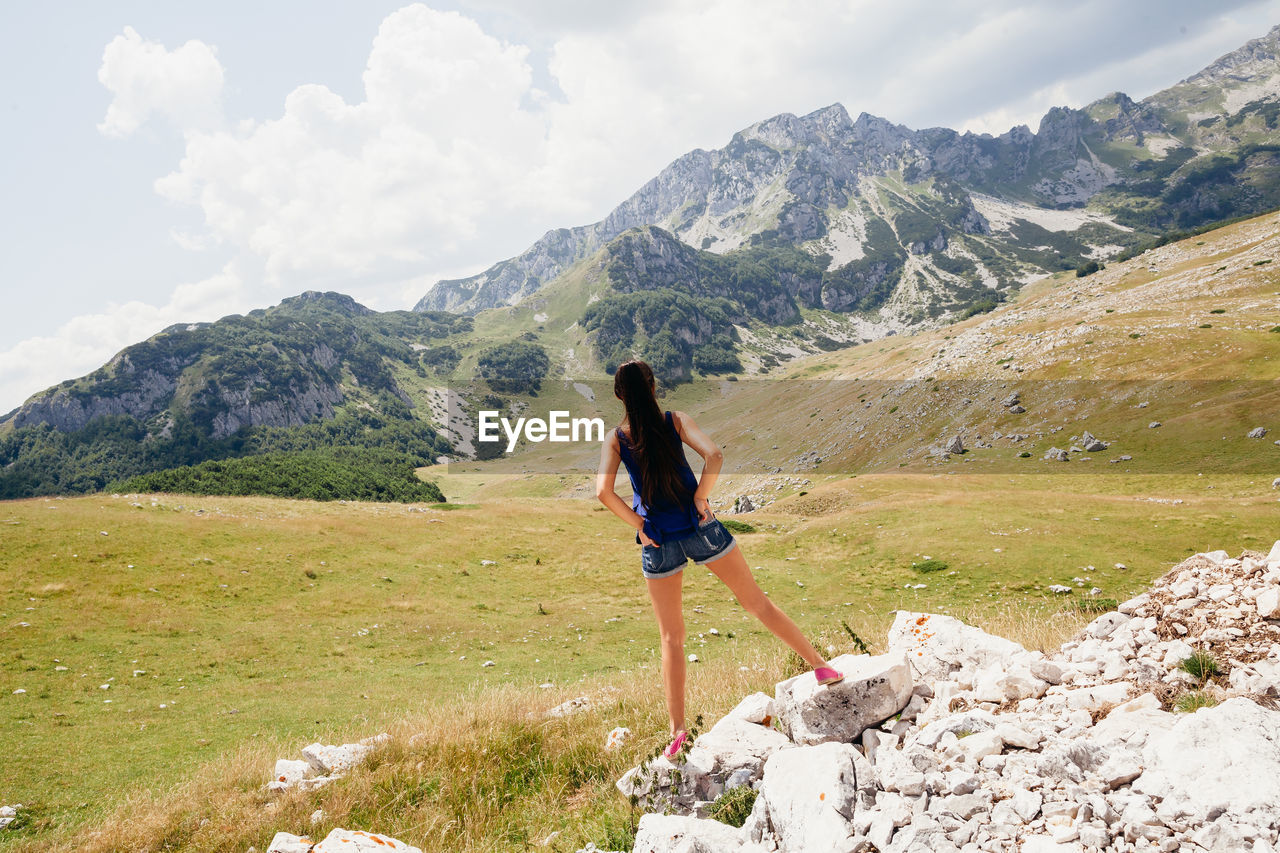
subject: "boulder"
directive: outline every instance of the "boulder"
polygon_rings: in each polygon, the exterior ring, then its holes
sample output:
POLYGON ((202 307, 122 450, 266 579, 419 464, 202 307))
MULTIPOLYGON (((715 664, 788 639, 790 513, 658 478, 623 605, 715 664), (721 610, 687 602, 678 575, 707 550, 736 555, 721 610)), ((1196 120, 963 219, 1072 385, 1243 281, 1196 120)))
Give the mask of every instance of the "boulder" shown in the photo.
POLYGON ((946 453, 960 455, 966 452, 966 450, 961 435, 957 434, 951 438, 949 442, 943 448, 946 453))
POLYGON ((1256 427, 1247 432, 1247 437, 1251 439, 1260 439, 1266 436, 1268 432, 1267 428, 1263 427, 1256 427))
POLYGON ((645 814, 639 821, 633 853, 738 853, 742 848, 741 834, 738 829, 718 821, 687 816, 652 814, 645 814))
POLYGON ((1069 457, 1068 451, 1057 447, 1052 447, 1044 454, 1043 459, 1053 461, 1068 461, 1069 457))
POLYGON ((854 835, 853 824, 858 783, 856 767, 871 768, 854 746, 844 743, 826 743, 775 752, 768 760, 753 810, 742 830, 748 840, 767 845, 775 843, 780 851, 823 851, 827 853, 851 853, 860 847, 854 835))
POLYGON ((1014 404, 1008 408, 1009 413, 1018 414, 1025 413, 1026 409, 1020 404, 1014 404))
POLYGON ((732 513, 737 514, 743 514, 753 512, 756 508, 748 495, 742 495, 737 498, 732 509, 732 513))
POLYGON ((777 684, 775 702, 780 728, 798 745, 809 745, 832 741, 852 742, 868 727, 884 720, 902 710, 912 696, 912 679, 909 667, 901 654, 877 655, 842 655, 829 663, 844 674, 844 681, 826 686, 820 686, 811 671, 777 684))
POLYGON ((271 790, 284 790, 297 784, 307 778, 314 775, 314 769, 310 761, 302 760, 278 759, 275 765, 273 776, 267 787, 271 790))
POLYGON ((336 828, 320 842, 311 848, 311 853, 366 853, 396 851, 400 853, 423 853, 420 849, 390 837, 362 831, 336 828))
POLYGON ((682 775, 691 788, 690 793, 698 800, 713 800, 722 793, 730 776, 740 770, 749 770, 751 781, 758 779, 765 761, 777 750, 793 746, 785 735, 770 728, 732 716, 726 716, 697 738, 689 752, 682 775))
POLYGON ((995 664, 1007 668, 1014 659, 1027 654, 1020 644, 987 633, 950 616, 898 611, 888 634, 889 655, 905 655, 918 679, 926 683, 944 680, 959 670, 975 670, 995 664))
POLYGON ((343 773, 360 764, 373 749, 373 745, 362 743, 336 746, 313 743, 303 748, 301 753, 317 774, 343 773))
POLYGON ((1265 709, 1251 700, 1238 697, 1183 717, 1170 730, 1150 737, 1143 752, 1146 769, 1133 783, 1133 790, 1161 799, 1160 814, 1186 817, 1195 824, 1223 814, 1240 819, 1252 812, 1269 824, 1280 811, 1280 712, 1265 709))
POLYGON ((1107 448, 1109 445, 1093 436, 1089 431, 1085 431, 1081 439, 1081 445, 1086 452, 1098 452, 1107 448))

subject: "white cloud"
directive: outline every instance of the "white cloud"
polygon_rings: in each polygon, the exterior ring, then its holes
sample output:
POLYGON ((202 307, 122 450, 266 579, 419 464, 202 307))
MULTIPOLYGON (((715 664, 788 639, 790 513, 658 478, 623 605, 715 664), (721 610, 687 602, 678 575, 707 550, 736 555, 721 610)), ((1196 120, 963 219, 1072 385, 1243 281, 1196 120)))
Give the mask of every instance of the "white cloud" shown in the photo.
POLYGON ((164 118, 179 130, 213 127, 220 123, 224 73, 214 48, 198 40, 192 40, 171 51, 158 42, 144 40, 133 27, 125 27, 122 35, 117 36, 105 47, 97 78, 112 94, 112 100, 98 129, 103 135, 126 138, 154 116, 164 118))
POLYGON ((489 241, 493 226, 557 208, 556 200, 526 193, 531 165, 542 159, 546 132, 524 47, 506 44, 484 33, 474 20, 414 4, 385 18, 374 41, 364 76, 365 100, 351 105, 323 85, 304 85, 287 95, 281 118, 247 124, 236 130, 189 134, 184 158, 176 171, 156 181, 157 192, 171 200, 199 205, 212 236, 264 258, 270 287, 350 287, 363 281, 396 281, 421 274, 424 268, 455 263, 461 246, 489 241))
POLYGON ((29 338, 0 353, 0 413, 19 405, 30 395, 70 377, 80 376, 102 365, 123 348, 146 338, 175 323, 208 320, 246 310, 256 302, 247 292, 240 273, 234 264, 230 264, 217 274, 207 279, 177 286, 166 304, 161 306, 135 301, 111 306, 103 312, 76 316, 66 322, 52 335, 29 338))

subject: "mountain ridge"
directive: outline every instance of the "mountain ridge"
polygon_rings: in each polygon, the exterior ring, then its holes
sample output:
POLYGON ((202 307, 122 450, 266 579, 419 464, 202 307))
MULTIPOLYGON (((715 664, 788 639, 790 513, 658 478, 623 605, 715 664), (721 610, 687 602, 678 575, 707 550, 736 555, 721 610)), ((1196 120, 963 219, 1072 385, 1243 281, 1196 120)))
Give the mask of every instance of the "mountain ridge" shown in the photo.
MULTIPOLYGON (((447 310, 465 313, 515 304, 631 227, 662 225, 689 245, 719 253, 735 250, 757 235, 775 230, 797 246, 825 237, 829 229, 831 213, 868 191, 858 186, 863 178, 881 178, 896 170, 907 183, 935 176, 959 182, 967 193, 982 192, 1001 199, 1049 209, 1084 206, 1117 185, 1151 183, 1150 167, 1142 161, 1162 162, 1185 147, 1204 149, 1197 155, 1240 148, 1245 134, 1229 134, 1180 117, 1190 96, 1184 92, 1212 79, 1230 91, 1216 94, 1227 105, 1233 92, 1263 93, 1272 103, 1280 91, 1280 77, 1266 61, 1276 55, 1280 26, 1176 84, 1139 101, 1116 91, 1078 109, 1056 106, 1045 113, 1035 132, 1020 124, 997 136, 934 127, 916 130, 864 112, 854 120, 838 102, 801 116, 786 112, 755 123, 734 134, 727 146, 715 150, 695 149, 679 157, 597 223, 551 230, 525 251, 472 277, 440 281, 415 306, 415 310, 447 310)), ((1093 205, 1123 232, 1142 225, 1146 237, 1167 229, 1168 223, 1143 223, 1124 192, 1093 205)), ((1260 202, 1231 211, 1257 213, 1266 207, 1260 202)))

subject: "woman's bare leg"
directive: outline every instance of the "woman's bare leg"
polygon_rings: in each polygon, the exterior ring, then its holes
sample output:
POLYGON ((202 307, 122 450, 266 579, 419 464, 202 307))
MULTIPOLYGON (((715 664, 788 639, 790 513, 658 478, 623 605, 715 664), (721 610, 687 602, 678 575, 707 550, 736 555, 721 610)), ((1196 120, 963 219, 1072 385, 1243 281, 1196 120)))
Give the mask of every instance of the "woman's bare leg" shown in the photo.
POLYGON ((682 585, 683 571, 673 575, 658 579, 646 579, 660 634, 661 662, 666 702, 671 724, 671 733, 673 738, 684 729, 684 696, 686 673, 686 661, 684 656, 685 626, 682 613, 682 585))
POLYGON ((707 568, 726 584, 742 606, 814 668, 826 666, 826 662, 792 620, 766 596, 754 579, 739 546, 735 546, 729 553, 722 557, 706 564, 707 568))

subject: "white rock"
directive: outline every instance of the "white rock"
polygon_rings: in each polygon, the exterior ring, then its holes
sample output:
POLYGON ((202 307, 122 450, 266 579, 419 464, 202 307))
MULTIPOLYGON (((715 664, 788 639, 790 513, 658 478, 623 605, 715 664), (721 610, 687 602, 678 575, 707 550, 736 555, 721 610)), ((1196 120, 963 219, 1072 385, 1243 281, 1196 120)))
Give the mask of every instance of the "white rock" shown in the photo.
POLYGON ((1119 705, 1129 698, 1130 685, 1122 682, 1094 686, 1074 689, 1067 691, 1065 695, 1068 708, 1074 710, 1097 711, 1108 705, 1119 705))
POLYGON ((970 761, 975 763, 989 755, 998 755, 1003 751, 1004 742, 995 729, 977 733, 958 739, 956 743, 949 751, 955 754, 963 755, 970 761))
POLYGON ((275 790, 283 790, 296 784, 307 777, 314 775, 314 771, 310 762, 303 760, 278 759, 275 765, 272 781, 268 784, 268 788, 275 790))
POLYGON ((1238 697, 1183 717, 1168 731, 1152 736, 1144 749, 1145 771, 1132 785, 1135 791, 1162 798, 1161 813, 1190 815, 1198 822, 1219 809, 1232 816, 1242 816, 1251 811, 1269 815, 1280 813, 1280 712, 1267 710, 1248 699, 1238 697))
POLYGON ((1273 545, 1266 559, 1266 563, 1270 571, 1280 567, 1280 540, 1277 540, 1273 545))
POLYGON ((312 840, 306 836, 299 836, 284 832, 277 832, 268 846, 266 853, 310 853, 313 846, 312 840))
POLYGON ((1267 619, 1275 619, 1280 618, 1280 587, 1270 586, 1258 594, 1255 600, 1255 604, 1259 617, 1267 619))
POLYGON ((616 727, 607 734, 605 747, 607 751, 614 751, 620 748, 630 737, 632 733, 630 729, 625 727, 616 727))
POLYGON ((1105 639, 1110 636, 1121 626, 1131 621, 1132 617, 1118 612, 1113 611, 1101 615, 1092 621, 1086 629, 1088 635, 1097 639, 1105 639))
POLYGON ((362 831, 335 828, 320 842, 311 848, 311 853, 367 853, 395 851, 399 853, 423 853, 420 849, 390 837, 362 831))
POLYGON ((844 681, 821 687, 812 673, 805 673, 780 683, 776 686, 775 701, 779 724, 796 744, 809 745, 831 741, 852 742, 869 726, 888 718, 902 709, 911 697, 912 687, 910 668, 900 655, 887 654, 878 656, 843 655, 830 662, 831 666, 844 674, 844 681))
POLYGON ((753 723, 768 725, 775 713, 773 698, 762 692, 758 692, 749 695, 739 702, 733 709, 729 711, 727 716, 735 717, 753 723))
POLYGON ((905 654, 918 679, 927 683, 945 679, 959 669, 975 670, 995 664, 1007 666, 1014 657, 1027 652, 1017 643, 987 633, 950 616, 898 611, 888 634, 889 654, 905 654))
POLYGON ((359 765, 374 748, 371 744, 357 743, 337 746, 314 743, 303 748, 301 754, 317 773, 329 775, 345 772, 359 765))
POLYGON ((776 844, 782 851, 822 851, 826 853, 850 853, 858 848, 852 826, 857 788, 855 761, 871 770, 854 747, 844 743, 826 743, 821 745, 782 750, 773 754, 766 764, 754 808, 742 830, 750 841, 776 844))
POLYGON ((633 853, 708 853, 737 853, 742 847, 740 830, 718 821, 687 816, 646 814, 639 821, 633 853))
POLYGON ((551 718, 559 718, 579 713, 590 708, 592 703, 589 697, 585 696, 580 696, 569 700, 548 710, 544 716, 551 718))
POLYGON ((1083 853, 1084 848, 1080 843, 1072 841, 1059 841, 1050 835, 1034 835, 1025 837, 1021 840, 1019 848, 1020 853, 1083 853))
POLYGON ((699 800, 712 800, 721 794, 730 775, 741 768, 751 771, 753 780, 758 778, 767 759, 777 750, 793 747, 787 737, 778 731, 731 716, 726 716, 695 740, 688 754, 682 774, 683 780, 691 789, 692 796, 699 800))

